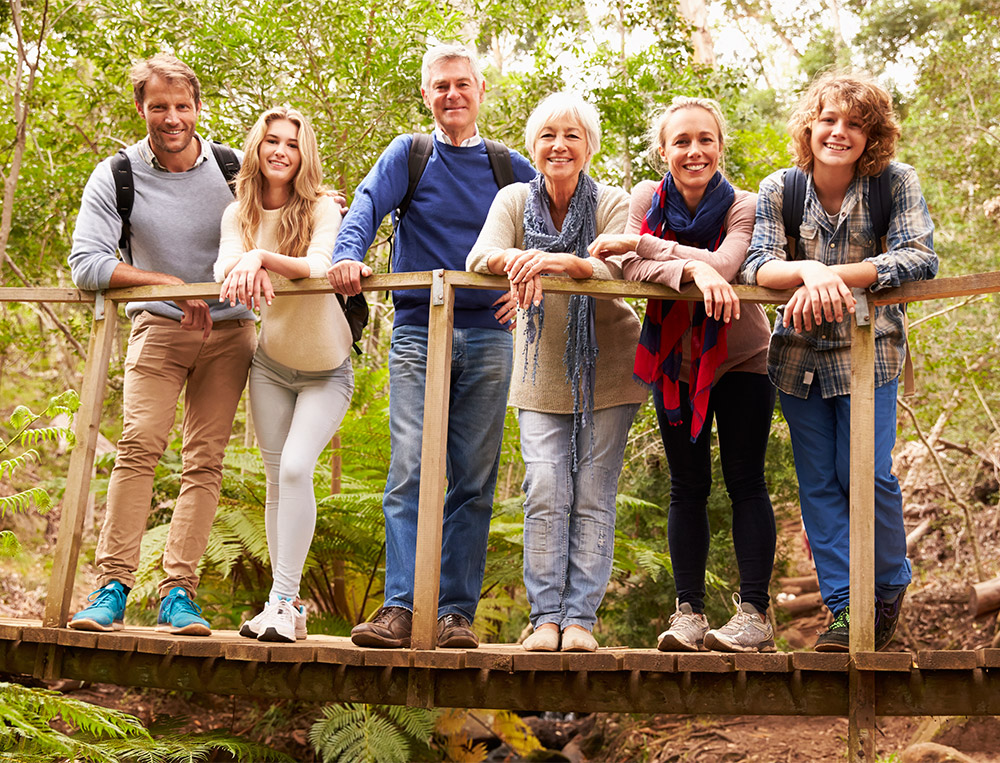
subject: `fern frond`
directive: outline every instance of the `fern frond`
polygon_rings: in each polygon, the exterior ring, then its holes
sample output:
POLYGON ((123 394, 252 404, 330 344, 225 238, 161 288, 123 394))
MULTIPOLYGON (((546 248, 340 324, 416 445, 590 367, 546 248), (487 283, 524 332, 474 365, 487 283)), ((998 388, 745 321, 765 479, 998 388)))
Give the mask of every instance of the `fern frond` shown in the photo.
POLYGON ((397 705, 385 706, 385 711, 389 718, 404 730, 410 737, 424 743, 429 741, 434 731, 438 711, 430 709, 397 705))
POLYGON ((34 505, 38 513, 45 513, 52 505, 50 496, 42 487, 33 487, 10 496, 0 496, 0 518, 8 513, 23 513, 27 511, 34 505))
POLYGON ((0 478, 12 476, 15 471, 25 466, 30 462, 34 461, 36 462, 40 460, 38 452, 34 449, 30 449, 25 451, 19 456, 11 458, 0 460, 0 478))
POLYGON ((19 552, 21 548, 21 544, 12 531, 0 531, 0 556, 12 556, 19 552))
POLYGON ((40 443, 53 442, 58 442, 59 438, 73 439, 73 434, 71 430, 67 428, 58 426, 47 426, 49 427, 31 428, 27 429, 21 432, 19 436, 19 441, 22 446, 36 446, 40 443))

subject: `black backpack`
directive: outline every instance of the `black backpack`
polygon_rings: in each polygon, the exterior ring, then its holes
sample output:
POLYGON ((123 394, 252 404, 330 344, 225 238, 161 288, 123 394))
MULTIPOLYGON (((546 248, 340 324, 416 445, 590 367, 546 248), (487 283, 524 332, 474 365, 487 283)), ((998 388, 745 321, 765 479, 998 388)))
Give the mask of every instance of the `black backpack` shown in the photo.
MULTIPOLYGON (((806 190, 806 176, 797 166, 785 171, 783 182, 782 215, 790 260, 799 259, 798 244, 804 211, 806 190)), ((878 241, 882 253, 887 252, 887 235, 893 206, 890 182, 890 174, 887 167, 879 176, 870 176, 868 186, 869 191, 868 202, 869 221, 878 241)), ((913 366, 907 334, 908 326, 905 303, 903 303, 903 326, 906 349, 903 374, 904 388, 903 396, 912 396, 915 392, 915 382, 913 366)))
MULTIPOLYGON (((122 228, 118 245, 123 259, 130 264, 131 257, 128 253, 130 233, 130 216, 134 202, 134 189, 131 163, 124 149, 120 149, 112 159, 112 171, 116 189, 116 206, 122 221, 122 228)), ((352 336, 352 347, 359 356, 361 352, 358 343, 369 320, 369 308, 363 294, 356 295, 345 298, 338 293, 338 300, 345 314, 352 336)), ((231 191, 235 195, 235 178, 240 168, 240 162, 234 150, 214 140, 210 145, 214 156, 231 191)))

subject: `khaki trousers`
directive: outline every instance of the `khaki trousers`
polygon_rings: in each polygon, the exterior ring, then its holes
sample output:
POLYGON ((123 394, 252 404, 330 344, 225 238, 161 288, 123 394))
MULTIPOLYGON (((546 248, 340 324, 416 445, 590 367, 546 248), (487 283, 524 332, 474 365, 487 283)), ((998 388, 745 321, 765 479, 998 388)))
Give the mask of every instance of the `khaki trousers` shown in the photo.
POLYGON ((182 329, 177 321, 144 312, 134 317, 125 363, 124 384, 124 426, 108 488, 106 515, 98 542, 96 562, 100 569, 99 586, 116 579, 128 587, 134 586, 141 541, 151 507, 155 467, 166 448, 175 417, 177 400, 186 384, 184 405, 181 484, 172 515, 163 560, 166 577, 158 586, 161 598, 178 585, 194 597, 199 579, 196 569, 206 547, 218 503, 224 451, 232 432, 232 423, 256 345, 255 323, 250 319, 223 321, 215 325, 208 339, 203 340, 201 332, 182 329))

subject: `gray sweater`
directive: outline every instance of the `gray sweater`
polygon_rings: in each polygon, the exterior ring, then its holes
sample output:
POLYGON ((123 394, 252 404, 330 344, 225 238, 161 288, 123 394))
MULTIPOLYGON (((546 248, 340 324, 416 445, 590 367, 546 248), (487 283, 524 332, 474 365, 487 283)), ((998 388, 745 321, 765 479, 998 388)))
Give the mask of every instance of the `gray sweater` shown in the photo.
MULTIPOLYGON (((188 172, 172 173, 153 169, 142 159, 137 143, 126 149, 132 168, 135 190, 131 221, 131 264, 140 269, 174 275, 189 283, 214 282, 213 265, 219 252, 220 228, 223 211, 234 200, 221 170, 205 141, 201 149, 208 159, 188 172)), ((95 291, 107 289, 118 262, 116 255, 121 229, 121 218, 117 210, 115 187, 109 157, 95 168, 85 187, 69 257, 72 279, 78 288, 95 291)), ((130 302, 125 311, 130 318, 141 310, 179 321, 184 313, 172 301, 130 302)), ((213 321, 254 317, 243 305, 234 306, 208 299, 213 321)))

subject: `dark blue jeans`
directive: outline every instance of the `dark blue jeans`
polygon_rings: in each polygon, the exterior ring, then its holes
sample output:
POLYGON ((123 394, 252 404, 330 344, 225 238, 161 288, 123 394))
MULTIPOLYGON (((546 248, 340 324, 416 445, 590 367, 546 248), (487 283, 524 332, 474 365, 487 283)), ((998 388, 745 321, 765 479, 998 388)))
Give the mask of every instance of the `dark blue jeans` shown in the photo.
POLYGON ((717 426, 722 471, 732 506, 732 535, 741 579, 740 596, 763 613, 769 605, 768 589, 774 561, 776 538, 775 520, 764 475, 764 461, 775 400, 775 389, 765 374, 730 372, 723 375, 712 389, 705 424, 697 441, 690 442, 691 416, 687 384, 680 384, 683 420, 679 426, 671 426, 666 417, 660 394, 653 396, 671 476, 671 496, 668 521, 668 539, 678 599, 697 612, 703 612, 705 592, 705 575, 711 535, 706 505, 713 484, 710 443, 713 417, 717 426))

